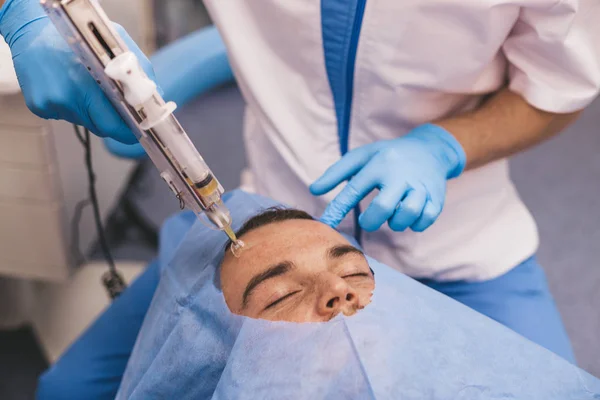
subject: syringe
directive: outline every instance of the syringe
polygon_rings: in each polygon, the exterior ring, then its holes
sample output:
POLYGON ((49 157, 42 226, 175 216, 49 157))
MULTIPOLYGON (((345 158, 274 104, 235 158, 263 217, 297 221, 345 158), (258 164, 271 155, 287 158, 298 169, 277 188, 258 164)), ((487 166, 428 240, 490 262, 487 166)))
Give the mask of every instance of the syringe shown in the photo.
POLYGON ((96 0, 41 0, 41 4, 58 30, 100 86, 113 105, 131 129, 179 201, 181 206, 191 209, 201 218, 203 213, 219 229, 224 231, 234 244, 241 245, 231 227, 231 215, 221 199, 224 190, 173 114, 177 106, 172 102, 166 103, 158 91, 155 83, 146 75, 137 58, 128 48, 96 0))

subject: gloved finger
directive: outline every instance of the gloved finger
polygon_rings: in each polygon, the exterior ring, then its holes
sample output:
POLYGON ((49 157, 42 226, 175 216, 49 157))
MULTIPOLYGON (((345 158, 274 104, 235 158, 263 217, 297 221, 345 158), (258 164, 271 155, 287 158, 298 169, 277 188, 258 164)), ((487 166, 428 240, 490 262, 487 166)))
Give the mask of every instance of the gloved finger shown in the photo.
POLYGON ((442 210, 442 206, 435 203, 429 200, 426 205, 421 216, 411 225, 411 229, 416 232, 423 232, 428 228, 435 222, 442 210))
POLYGON ((80 110, 80 112, 87 114, 93 126, 91 127, 84 125, 94 133, 99 136, 104 137, 110 137, 122 143, 129 144, 137 143, 137 140, 131 130, 114 108, 112 104, 100 89, 96 90, 90 90, 85 93, 85 110, 80 110))
POLYGON ((146 153, 144 149, 140 143, 130 144, 124 144, 115 140, 111 138, 104 138, 104 143, 106 148, 113 154, 119 157, 130 159, 140 159, 145 157, 146 153))
POLYGON ((405 182, 404 182, 382 188, 379 194, 375 197, 366 210, 359 216, 359 224, 365 231, 370 232, 377 230, 387 221, 393 216, 401 200, 409 188, 408 184, 405 182))
POLYGON ((326 208, 320 220, 322 222, 334 228, 338 226, 348 213, 357 206, 362 199, 378 186, 377 181, 373 179, 373 174, 377 171, 373 171, 368 165, 356 174, 326 208))
POLYGON ((161 96, 164 96, 164 92, 158 83, 156 78, 154 69, 152 64, 148 57, 145 55, 139 47, 122 26, 114 22, 113 24, 115 28, 122 38, 129 49, 131 51, 135 54, 139 61, 141 66, 150 79, 157 83, 157 89, 161 96))
POLYGON ((406 196, 400 203, 394 214, 388 223, 391 229, 399 232, 403 231, 414 224, 421 216, 425 207, 427 199, 427 194, 424 188, 417 189, 413 189, 408 192, 406 196))
POLYGON ((325 171, 325 173, 312 184, 309 188, 312 194, 317 196, 322 195, 330 191, 359 172, 369 161, 374 154, 380 149, 380 143, 374 143, 356 149, 351 151, 345 155, 338 161, 325 171))

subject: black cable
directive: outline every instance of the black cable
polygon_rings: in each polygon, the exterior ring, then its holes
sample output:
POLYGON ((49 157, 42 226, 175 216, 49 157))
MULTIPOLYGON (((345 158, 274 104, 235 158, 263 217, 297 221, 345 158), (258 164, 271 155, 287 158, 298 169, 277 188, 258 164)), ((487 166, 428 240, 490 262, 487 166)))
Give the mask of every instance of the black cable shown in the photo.
POLYGON ((80 131, 78 126, 74 125, 76 135, 81 144, 85 147, 85 140, 80 131))
POLYGON ((90 140, 89 132, 86 128, 85 133, 85 160, 88 173, 89 189, 89 196, 92 206, 94 215, 94 219, 98 233, 100 245, 102 251, 105 257, 111 271, 116 271, 114 261, 104 234, 104 229, 103 229, 95 185, 96 177, 93 170, 92 161, 91 145, 90 140))
POLYGON ((115 264, 106 239, 99 208, 96 189, 95 187, 96 177, 93 168, 91 147, 90 134, 89 129, 84 129, 85 137, 82 137, 78 126, 74 126, 76 134, 80 141, 83 145, 85 150, 85 163, 88 174, 89 192, 89 199, 92 206, 95 224, 101 249, 110 269, 102 277, 102 281, 108 292, 111 299, 114 299, 122 293, 127 286, 123 278, 116 269, 115 264))
POLYGON ((79 266, 85 262, 85 258, 81 251, 80 247, 79 238, 79 227, 83 211, 87 206, 91 204, 90 199, 85 199, 78 202, 75 208, 74 214, 71 223, 71 238, 71 250, 74 260, 75 264, 79 266))

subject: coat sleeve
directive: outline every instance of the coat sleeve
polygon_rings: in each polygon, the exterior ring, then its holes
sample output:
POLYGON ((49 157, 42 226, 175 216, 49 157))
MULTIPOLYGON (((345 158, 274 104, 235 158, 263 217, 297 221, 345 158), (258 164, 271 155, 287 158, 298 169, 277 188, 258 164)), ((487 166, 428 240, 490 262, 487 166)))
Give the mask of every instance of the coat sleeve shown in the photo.
POLYGON ((600 0, 530 0, 528 6, 522 7, 519 18, 503 46, 503 50, 509 63, 509 86, 512 91, 520 94, 533 106, 542 110, 555 113, 570 113, 584 108, 594 100, 600 90, 600 0))

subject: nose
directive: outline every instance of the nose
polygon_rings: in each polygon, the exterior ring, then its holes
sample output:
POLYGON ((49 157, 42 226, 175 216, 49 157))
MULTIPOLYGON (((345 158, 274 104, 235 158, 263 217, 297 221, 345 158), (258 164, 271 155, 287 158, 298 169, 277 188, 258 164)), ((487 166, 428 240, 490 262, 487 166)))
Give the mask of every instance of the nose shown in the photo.
POLYGON ((342 278, 334 274, 326 273, 320 279, 320 283, 321 291, 317 306, 318 313, 323 316, 334 315, 340 312, 347 314, 351 314, 355 312, 358 306, 358 296, 354 289, 342 278))

